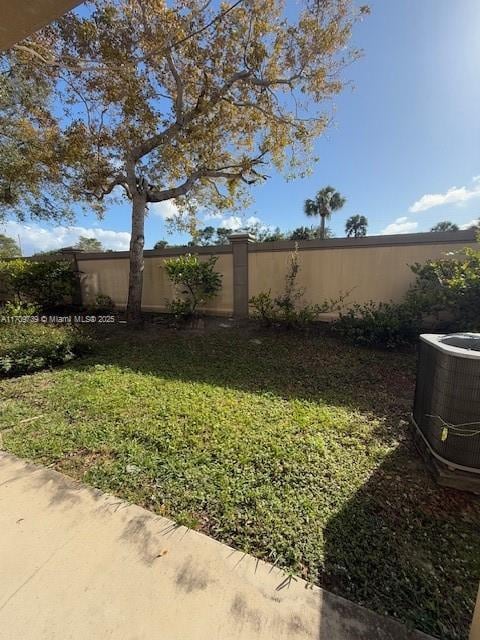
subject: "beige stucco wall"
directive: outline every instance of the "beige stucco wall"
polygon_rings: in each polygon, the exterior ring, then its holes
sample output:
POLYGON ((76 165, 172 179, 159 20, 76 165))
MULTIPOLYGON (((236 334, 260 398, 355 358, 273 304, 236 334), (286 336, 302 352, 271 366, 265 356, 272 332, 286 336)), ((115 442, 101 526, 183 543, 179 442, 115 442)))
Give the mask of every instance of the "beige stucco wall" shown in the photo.
MULTIPOLYGON (((327 298, 338 298, 340 292, 352 291, 344 303, 348 306, 354 302, 383 301, 400 301, 415 277, 408 266, 414 263, 441 257, 447 252, 460 250, 466 243, 446 245, 446 244, 391 246, 348 248, 316 249, 299 251, 299 262, 301 267, 297 280, 299 286, 305 289, 304 301, 310 303, 320 303, 327 298)), ((271 289, 273 295, 281 293, 284 289, 290 251, 281 251, 267 252, 259 251, 249 253, 249 296, 271 289)), ((476 246, 473 242, 470 246, 476 246)))
MULTIPOLYGON (((297 281, 299 286, 305 290, 304 303, 320 303, 327 299, 337 299, 341 293, 351 292, 345 300, 345 306, 371 301, 400 301, 415 278, 409 266, 417 262, 422 263, 431 258, 439 258, 454 251, 460 251, 464 246, 479 247, 473 242, 413 243, 397 244, 387 243, 379 245, 354 246, 350 243, 326 248, 312 247, 305 243, 299 250, 300 270, 297 281)), ((127 300, 129 263, 127 255, 114 257, 105 254, 99 258, 79 256, 78 262, 81 273, 83 301, 92 304, 99 293, 110 296, 118 308, 124 308, 127 300)), ((280 294, 284 289, 291 247, 278 247, 275 251, 263 245, 252 245, 248 257, 248 297, 270 290, 274 296, 280 294)), ((144 283, 142 305, 145 311, 167 311, 167 301, 173 299, 175 293, 164 269, 164 260, 174 255, 147 255, 145 257, 144 283)), ((219 251, 216 269, 222 276, 223 285, 219 295, 203 308, 207 313, 230 316, 233 312, 233 254, 219 251)), ((206 261, 211 253, 203 248, 199 258, 206 261)))
MULTIPOLYGON (((117 307, 121 308, 125 307, 127 300, 129 263, 128 258, 109 258, 106 254, 105 258, 88 260, 89 259, 79 259, 79 268, 81 272, 82 294, 85 303, 94 303, 97 294, 109 295, 117 307)), ((175 295, 174 289, 167 276, 163 265, 166 258, 159 256, 145 258, 143 295, 142 300, 142 306, 145 311, 165 311, 167 307, 167 300, 172 300, 175 295)), ((233 267, 231 254, 223 254, 218 256, 215 270, 222 275, 222 288, 218 296, 203 307, 206 312, 222 315, 230 315, 233 311, 233 267)), ((209 256, 200 256, 200 260, 206 260, 209 256)))

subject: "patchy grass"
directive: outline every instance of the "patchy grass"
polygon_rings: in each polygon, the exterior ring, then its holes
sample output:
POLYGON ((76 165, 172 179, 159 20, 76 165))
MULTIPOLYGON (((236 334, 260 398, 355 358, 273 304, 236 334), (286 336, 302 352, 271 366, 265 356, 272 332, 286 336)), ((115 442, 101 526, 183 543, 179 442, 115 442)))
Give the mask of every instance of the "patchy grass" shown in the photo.
POLYGON ((285 334, 255 335, 231 330, 204 336, 191 336, 151 330, 101 340, 95 354, 56 370, 1 382, 3 443, 9 451, 55 468, 270 561, 357 602, 445 639, 466 638, 480 572, 479 542, 480 506, 474 497, 436 487, 428 477, 412 445, 406 421, 413 398, 414 358, 411 354, 387 353, 350 347, 329 338, 285 334))

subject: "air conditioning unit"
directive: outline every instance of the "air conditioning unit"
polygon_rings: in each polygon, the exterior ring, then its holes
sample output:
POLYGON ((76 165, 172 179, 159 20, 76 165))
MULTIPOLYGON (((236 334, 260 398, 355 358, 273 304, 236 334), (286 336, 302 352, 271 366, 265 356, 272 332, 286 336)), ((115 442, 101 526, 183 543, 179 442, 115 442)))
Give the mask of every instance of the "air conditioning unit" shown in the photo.
POLYGON ((460 333, 445 335, 425 334, 421 337, 413 415, 413 419, 416 429, 416 441, 440 484, 474 491, 480 494, 480 333, 460 333))

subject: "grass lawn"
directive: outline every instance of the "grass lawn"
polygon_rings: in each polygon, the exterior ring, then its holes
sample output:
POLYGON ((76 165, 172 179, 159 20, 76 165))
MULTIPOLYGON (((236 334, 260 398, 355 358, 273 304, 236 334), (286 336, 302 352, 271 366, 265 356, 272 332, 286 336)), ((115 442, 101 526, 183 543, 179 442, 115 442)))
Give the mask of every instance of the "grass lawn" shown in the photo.
POLYGON ((445 639, 466 638, 480 573, 480 503, 474 496, 439 488, 430 480, 411 442, 407 420, 413 398, 415 356, 355 348, 326 337, 285 334, 257 334, 229 329, 196 336, 154 329, 130 335, 115 327, 88 356, 57 369, 0 382, 2 446, 16 454, 44 464, 130 500, 271 562, 355 601, 445 639))

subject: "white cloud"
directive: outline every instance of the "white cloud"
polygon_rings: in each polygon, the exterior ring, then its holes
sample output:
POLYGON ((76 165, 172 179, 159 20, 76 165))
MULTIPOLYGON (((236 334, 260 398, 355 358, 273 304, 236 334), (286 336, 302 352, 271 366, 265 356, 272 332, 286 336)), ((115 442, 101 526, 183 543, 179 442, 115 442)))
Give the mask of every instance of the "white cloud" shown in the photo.
POLYGON ((16 240, 20 237, 23 254, 28 255, 36 252, 57 249, 76 244, 80 236, 98 239, 106 249, 121 250, 128 250, 130 241, 130 233, 105 229, 98 227, 64 226, 57 226, 45 229, 37 224, 26 224, 15 221, 7 221, 2 227, 2 232, 16 240))
POLYGON ((409 208, 410 213, 416 213, 424 211, 434 207, 449 204, 454 204, 459 205, 465 203, 474 198, 480 197, 480 176, 475 176, 472 180, 473 183, 471 188, 465 186, 459 187, 450 187, 445 193, 429 194, 424 195, 409 208))
POLYGON ((179 211, 177 206, 174 200, 167 200, 162 202, 150 204, 149 208, 152 213, 166 220, 170 220, 179 215, 179 211))
POLYGON ((413 221, 409 221, 407 217, 399 217, 392 223, 391 223, 381 231, 382 236, 383 235, 410 233, 415 232, 418 226, 418 222, 413 221))
POLYGON ((223 214, 220 212, 206 212, 203 216, 203 220, 206 221, 215 220, 219 220, 223 219, 223 214))
MULTIPOLYGON (((245 219, 244 217, 236 215, 225 216, 220 212, 213 212, 203 211, 200 216, 202 222, 206 223, 210 221, 216 221, 217 226, 230 229, 235 232, 248 226, 260 225, 265 229, 269 228, 256 216, 251 216, 245 219)), ((169 200, 149 205, 150 209, 153 214, 162 218, 166 221, 170 221, 181 214, 174 200, 169 200)))
POLYGON ((252 227, 250 226, 260 225, 261 229, 265 229, 270 228, 262 222, 261 219, 255 216, 251 216, 245 219, 239 216, 220 217, 222 218, 215 217, 218 221, 218 226, 230 229, 233 231, 237 231, 246 227, 252 227))
POLYGON ((473 227, 477 227, 479 225, 480 215, 478 218, 474 219, 469 222, 459 225, 459 227, 462 231, 463 230, 469 229, 473 227))
POLYGON ((235 231, 245 226, 240 216, 231 216, 222 219, 220 223, 219 221, 219 226, 230 229, 235 231))

